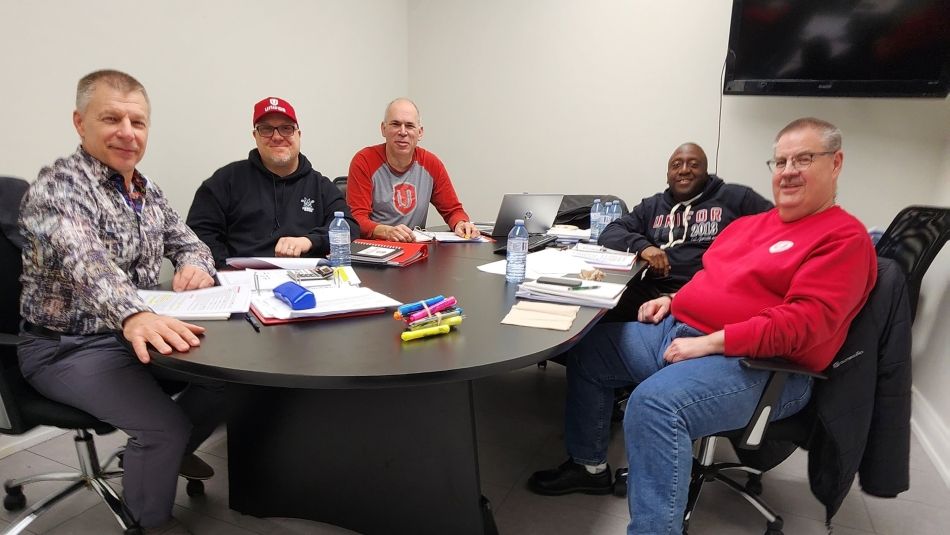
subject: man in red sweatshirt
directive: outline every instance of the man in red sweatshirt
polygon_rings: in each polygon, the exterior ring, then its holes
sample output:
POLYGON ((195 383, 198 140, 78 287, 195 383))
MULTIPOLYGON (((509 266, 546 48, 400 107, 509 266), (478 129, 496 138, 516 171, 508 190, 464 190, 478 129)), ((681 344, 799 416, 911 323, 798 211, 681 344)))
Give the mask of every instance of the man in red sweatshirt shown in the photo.
MULTIPOLYGON (((564 438, 570 459, 557 468, 534 473, 528 487, 541 494, 610 493, 610 468, 605 466, 614 388, 637 384, 624 415, 624 433, 629 465, 629 503, 632 518, 627 533, 681 533, 690 477, 693 439, 744 426, 749 420, 769 374, 740 367, 736 357, 769 358, 780 357, 818 371, 827 367, 844 341, 850 324, 874 287, 877 267, 874 248, 861 222, 835 204, 837 180, 842 168, 841 132, 833 125, 820 119, 806 118, 790 122, 776 137, 773 159, 769 160, 775 209, 738 219, 723 231, 703 257, 703 269, 675 294, 648 301, 638 309, 638 322, 601 324, 568 353, 568 395, 564 438)), ((789 379, 772 420, 788 417, 803 408, 812 394, 810 378, 798 376, 789 379)))
POLYGON ((417 146, 424 133, 418 108, 410 99, 401 98, 393 101, 388 105, 380 129, 386 143, 364 148, 353 157, 348 174, 347 201, 360 228, 360 237, 405 242, 414 241, 412 228, 425 226, 429 202, 433 204, 456 235, 464 237, 477 237, 479 232, 462 207, 443 163, 432 153, 417 146))

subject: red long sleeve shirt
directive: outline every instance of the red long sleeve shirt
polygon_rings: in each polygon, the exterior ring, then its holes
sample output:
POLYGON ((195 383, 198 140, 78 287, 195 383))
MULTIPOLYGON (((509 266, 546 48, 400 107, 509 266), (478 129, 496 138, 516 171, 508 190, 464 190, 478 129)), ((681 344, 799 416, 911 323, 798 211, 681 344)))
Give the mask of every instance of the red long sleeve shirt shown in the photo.
POLYGON ((425 226, 429 202, 433 204, 452 230, 459 222, 469 220, 455 191, 445 167, 436 156, 420 147, 416 147, 411 165, 404 173, 397 173, 386 163, 385 144, 363 148, 352 158, 347 183, 347 201, 354 217, 360 225, 361 237, 372 237, 373 231, 378 224, 395 225, 404 224, 410 228, 425 226))
POLYGON ((851 322, 865 302, 876 280, 876 255, 866 231, 858 220, 837 206, 793 222, 782 222, 776 209, 761 214, 740 218, 723 231, 703 257, 703 269, 675 295, 671 312, 679 320, 707 333, 725 329, 725 355, 769 358, 782 357, 817 371, 826 369, 842 345, 851 322))

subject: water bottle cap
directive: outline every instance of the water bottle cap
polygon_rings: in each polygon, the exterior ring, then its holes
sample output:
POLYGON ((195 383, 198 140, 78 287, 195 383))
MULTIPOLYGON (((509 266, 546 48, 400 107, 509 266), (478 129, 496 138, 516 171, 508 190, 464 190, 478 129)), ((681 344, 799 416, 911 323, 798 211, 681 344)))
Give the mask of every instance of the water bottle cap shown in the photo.
POLYGON ((334 217, 340 218, 344 217, 344 212, 342 211, 335 211, 334 213, 334 217))
POLYGON ((524 225, 524 219, 515 219, 515 225, 524 225))
POLYGON ((594 203, 600 203, 601 201, 601 199, 599 198, 595 198, 594 201, 594 203))

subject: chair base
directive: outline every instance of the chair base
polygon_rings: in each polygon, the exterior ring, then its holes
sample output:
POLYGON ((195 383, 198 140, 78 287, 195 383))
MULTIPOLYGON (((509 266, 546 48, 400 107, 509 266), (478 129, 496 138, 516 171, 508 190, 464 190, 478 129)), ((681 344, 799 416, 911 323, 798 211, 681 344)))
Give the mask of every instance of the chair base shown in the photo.
MULTIPOLYGON (((702 437, 693 466, 686 508, 684 513, 683 534, 687 532, 690 519, 705 483, 715 481, 721 483, 744 498, 757 509, 767 522, 765 535, 783 535, 783 519, 758 496, 762 491, 761 479, 762 471, 737 463, 713 463, 713 457, 717 437, 702 437), (750 477, 744 486, 722 472, 729 470, 744 472, 750 477)), ((614 495, 621 497, 627 496, 628 468, 621 468, 616 471, 614 482, 614 495)))
POLYGON ((68 481, 72 483, 60 491, 37 502, 26 511, 2 533, 12 535, 21 533, 37 518, 63 499, 86 487, 96 492, 112 512, 120 526, 127 533, 136 533, 141 530, 126 510, 120 498, 106 480, 121 476, 123 472, 119 470, 104 470, 115 459, 116 454, 110 455, 106 462, 100 465, 92 436, 86 429, 76 429, 74 439, 81 469, 77 472, 63 472, 29 476, 5 481, 4 486, 5 491, 4 506, 9 511, 21 509, 27 504, 22 489, 23 485, 43 481, 68 481))

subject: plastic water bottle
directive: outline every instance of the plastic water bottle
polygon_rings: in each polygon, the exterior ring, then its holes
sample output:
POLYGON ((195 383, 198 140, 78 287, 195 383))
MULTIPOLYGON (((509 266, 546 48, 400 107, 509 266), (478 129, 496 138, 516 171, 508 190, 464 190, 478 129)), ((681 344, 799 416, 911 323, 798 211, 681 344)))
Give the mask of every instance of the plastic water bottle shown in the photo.
POLYGON ((604 226, 615 220, 620 218, 621 212, 619 201, 612 201, 607 204, 605 222, 606 222, 604 226))
POLYGON ((342 211, 336 211, 334 214, 334 219, 330 225, 328 233, 330 244, 330 261, 332 267, 347 266, 351 266, 351 239, 349 226, 342 211))
POLYGON ((507 252, 506 277, 506 281, 512 283, 520 283, 524 281, 526 270, 526 260, 529 234, 525 227, 524 219, 516 219, 515 224, 508 235, 506 248, 507 252))
POLYGON ((590 240, 593 242, 597 242, 604 226, 602 222, 604 213, 604 206, 602 203, 600 198, 596 198, 591 206, 590 217, 590 240))

